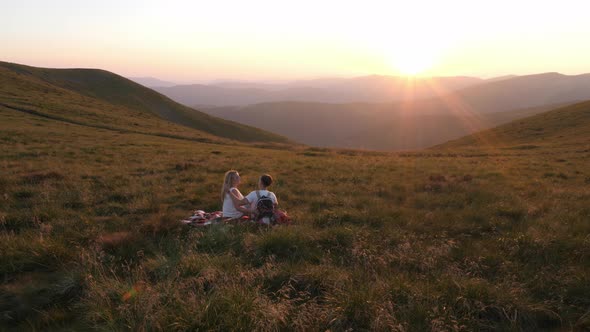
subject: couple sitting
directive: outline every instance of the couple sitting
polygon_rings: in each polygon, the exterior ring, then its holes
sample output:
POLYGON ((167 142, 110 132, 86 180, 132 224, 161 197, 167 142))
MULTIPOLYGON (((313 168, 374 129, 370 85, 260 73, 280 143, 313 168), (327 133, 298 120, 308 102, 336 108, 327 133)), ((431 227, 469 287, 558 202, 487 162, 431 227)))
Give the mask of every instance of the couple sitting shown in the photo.
POLYGON ((235 219, 245 216, 251 217, 256 221, 260 221, 266 224, 270 224, 277 216, 278 209, 276 210, 278 203, 277 199, 274 193, 266 189, 272 184, 273 180, 271 176, 266 174, 261 176, 258 182, 258 186, 259 190, 252 191, 248 195, 244 197, 237 187, 242 183, 238 172, 234 170, 226 172, 223 186, 221 192, 221 199, 223 203, 223 217, 235 219))

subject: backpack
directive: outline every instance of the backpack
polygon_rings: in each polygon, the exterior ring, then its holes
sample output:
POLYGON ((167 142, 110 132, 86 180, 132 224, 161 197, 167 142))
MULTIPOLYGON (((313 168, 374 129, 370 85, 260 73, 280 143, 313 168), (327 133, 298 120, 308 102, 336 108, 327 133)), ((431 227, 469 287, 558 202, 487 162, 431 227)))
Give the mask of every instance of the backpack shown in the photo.
POLYGON ((258 199, 256 206, 257 216, 256 220, 261 220, 266 217, 269 218, 269 221, 272 222, 274 218, 274 203, 271 198, 264 195, 261 196, 257 189, 256 194, 258 199))

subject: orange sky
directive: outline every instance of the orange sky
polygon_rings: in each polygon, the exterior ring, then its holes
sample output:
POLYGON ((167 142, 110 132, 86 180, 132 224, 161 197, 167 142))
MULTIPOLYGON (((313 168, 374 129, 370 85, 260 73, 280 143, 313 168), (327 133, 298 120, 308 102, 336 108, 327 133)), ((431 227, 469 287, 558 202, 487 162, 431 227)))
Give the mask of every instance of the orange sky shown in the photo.
POLYGON ((569 0, 559 1, 503 0, 493 1, 364 1, 360 2, 326 1, 119 1, 109 0, 87 5, 80 1, 23 1, 4 4, 0 16, 1 60, 48 67, 90 67, 107 69, 127 76, 150 76, 180 82, 220 79, 291 79, 332 76, 351 76, 371 74, 394 75, 398 74, 494 76, 555 71, 570 74, 590 72, 590 24, 587 15, 590 11, 590 2, 569 0))

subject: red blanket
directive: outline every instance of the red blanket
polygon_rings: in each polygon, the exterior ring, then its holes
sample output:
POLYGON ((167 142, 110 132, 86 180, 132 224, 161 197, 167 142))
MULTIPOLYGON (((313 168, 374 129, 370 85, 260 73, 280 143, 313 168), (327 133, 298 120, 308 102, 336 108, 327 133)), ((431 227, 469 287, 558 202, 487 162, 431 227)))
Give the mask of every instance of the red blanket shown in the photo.
POLYGON ((183 223, 195 226, 205 226, 209 225, 223 222, 240 221, 246 221, 250 219, 246 216, 241 217, 243 218, 223 218, 222 211, 217 211, 208 213, 202 210, 195 210, 192 216, 188 218, 180 221, 183 223))
MULTIPOLYGON (((180 221, 183 223, 194 226, 206 226, 219 223, 231 223, 254 222, 258 223, 265 224, 265 223, 261 221, 259 222, 246 216, 242 216, 241 218, 224 218, 221 211, 217 211, 208 213, 202 210, 194 210, 193 215, 188 218, 180 221)), ((270 224, 278 224, 287 225, 292 223, 290 218, 285 211, 280 210, 276 210, 270 224)))

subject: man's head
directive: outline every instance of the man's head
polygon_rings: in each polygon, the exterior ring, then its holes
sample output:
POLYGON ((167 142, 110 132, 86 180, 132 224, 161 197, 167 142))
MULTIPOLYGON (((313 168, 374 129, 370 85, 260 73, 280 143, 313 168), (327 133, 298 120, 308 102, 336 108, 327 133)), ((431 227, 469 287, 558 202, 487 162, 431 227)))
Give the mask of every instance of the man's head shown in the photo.
POLYGON ((267 174, 265 174, 261 176, 259 180, 259 185, 261 188, 265 188, 270 186, 272 184, 273 180, 271 176, 267 174))

